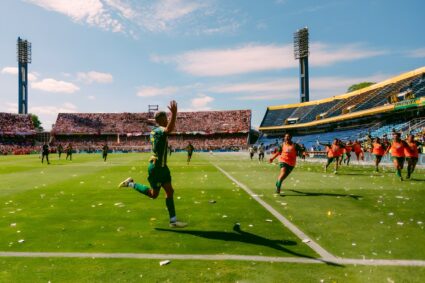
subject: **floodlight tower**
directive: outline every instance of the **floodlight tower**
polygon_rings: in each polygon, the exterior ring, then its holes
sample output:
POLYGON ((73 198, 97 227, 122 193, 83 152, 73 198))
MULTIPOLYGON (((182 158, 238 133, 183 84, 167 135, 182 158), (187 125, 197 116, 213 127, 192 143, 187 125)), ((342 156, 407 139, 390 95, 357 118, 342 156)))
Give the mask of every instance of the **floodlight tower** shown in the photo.
POLYGON ((18 108, 19 114, 28 114, 28 63, 31 63, 31 43, 18 37, 17 44, 17 49, 18 71, 19 76, 18 80, 19 82, 18 99, 18 108))
POLYGON ((309 45, 309 35, 308 28, 306 27, 301 29, 294 33, 294 53, 295 59, 299 59, 300 67, 300 102, 309 102, 309 74, 308 67, 309 45))

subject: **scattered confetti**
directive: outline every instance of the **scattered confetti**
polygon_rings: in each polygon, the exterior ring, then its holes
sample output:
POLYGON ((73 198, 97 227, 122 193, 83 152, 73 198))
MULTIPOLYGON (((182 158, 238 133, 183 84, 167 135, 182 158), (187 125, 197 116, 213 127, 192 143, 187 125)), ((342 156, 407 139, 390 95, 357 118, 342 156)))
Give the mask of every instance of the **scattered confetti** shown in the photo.
POLYGON ((163 260, 165 261, 160 261, 159 264, 161 266, 163 266, 168 264, 172 261, 168 260, 163 260))
POLYGON ((312 241, 309 239, 303 239, 302 242, 304 243, 308 243, 312 241))
POLYGON ((26 241, 24 239, 20 239, 19 241, 18 239, 18 243, 24 243, 26 241))

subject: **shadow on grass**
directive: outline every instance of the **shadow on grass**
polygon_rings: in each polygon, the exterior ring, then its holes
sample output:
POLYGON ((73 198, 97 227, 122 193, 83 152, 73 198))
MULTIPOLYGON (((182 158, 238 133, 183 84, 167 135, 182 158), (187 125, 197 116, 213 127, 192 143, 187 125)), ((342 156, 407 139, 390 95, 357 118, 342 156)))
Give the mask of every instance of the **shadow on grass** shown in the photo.
POLYGON ((240 225, 235 224, 233 228, 234 232, 212 231, 190 230, 179 230, 173 229, 155 228, 155 230, 160 231, 191 235, 208 239, 228 241, 239 242, 263 246, 278 250, 298 257, 306 258, 311 259, 315 259, 323 262, 329 265, 344 267, 342 265, 299 253, 284 247, 285 246, 294 246, 298 244, 294 241, 288 240, 273 240, 244 231, 240 230, 240 225))
POLYGON ((291 196, 322 196, 341 197, 349 197, 354 199, 357 200, 360 198, 362 198, 362 196, 358 195, 348 194, 344 194, 326 193, 306 192, 305 192, 291 189, 287 191, 291 191, 300 194, 298 195, 281 195, 282 197, 291 196))

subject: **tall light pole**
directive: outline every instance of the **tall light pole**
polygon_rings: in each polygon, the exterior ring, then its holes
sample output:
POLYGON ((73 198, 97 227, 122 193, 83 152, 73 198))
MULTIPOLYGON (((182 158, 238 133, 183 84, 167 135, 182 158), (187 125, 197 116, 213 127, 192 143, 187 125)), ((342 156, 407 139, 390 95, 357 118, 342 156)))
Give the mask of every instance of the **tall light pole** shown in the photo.
POLYGON ((28 114, 28 63, 31 63, 31 43, 18 37, 17 44, 17 53, 19 81, 18 96, 18 108, 19 114, 28 114))

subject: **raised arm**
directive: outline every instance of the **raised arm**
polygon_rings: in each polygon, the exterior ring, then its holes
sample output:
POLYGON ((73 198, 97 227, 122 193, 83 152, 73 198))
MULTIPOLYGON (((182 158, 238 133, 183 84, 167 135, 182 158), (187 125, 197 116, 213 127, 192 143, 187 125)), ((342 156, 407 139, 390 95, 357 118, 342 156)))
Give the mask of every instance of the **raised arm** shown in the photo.
POLYGON ((171 117, 169 121, 168 122, 166 129, 165 127, 165 131, 166 133, 170 133, 174 130, 175 126, 176 119, 177 115, 177 105, 176 101, 172 100, 169 105, 168 108, 169 109, 171 113, 171 117))

